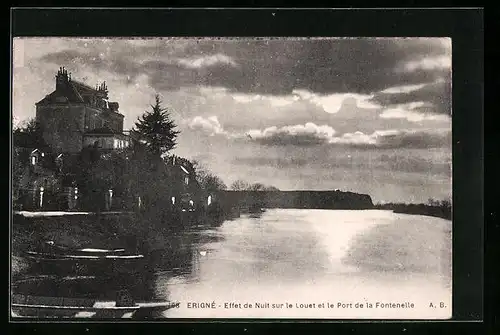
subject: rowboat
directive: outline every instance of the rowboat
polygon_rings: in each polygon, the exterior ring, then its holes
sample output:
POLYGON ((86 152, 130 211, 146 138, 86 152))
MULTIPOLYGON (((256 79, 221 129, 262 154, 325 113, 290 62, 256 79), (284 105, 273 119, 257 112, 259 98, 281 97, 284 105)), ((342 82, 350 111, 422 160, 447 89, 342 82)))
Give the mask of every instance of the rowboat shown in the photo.
POLYGON ((32 250, 28 250, 24 251, 24 255, 30 262, 31 266, 38 269, 42 272, 55 273, 70 273, 81 274, 97 272, 104 270, 108 272, 129 272, 142 271, 144 264, 144 255, 136 253, 131 253, 122 248, 114 249, 80 248, 80 249, 54 245, 52 241, 47 241, 45 246, 32 250))
POLYGON ((148 294, 147 287, 141 287, 141 278, 126 278, 127 276, 110 277, 92 276, 70 276, 40 275, 15 280, 12 285, 11 311, 12 317, 43 318, 123 318, 156 317, 163 311, 179 306, 174 303, 156 299, 154 295, 148 294))
POLYGON ((112 318, 124 318, 157 317, 162 312, 171 308, 175 308, 179 304, 165 301, 142 301, 98 300, 87 298, 37 296, 14 294, 11 301, 11 315, 15 318, 95 318, 103 319, 112 318))

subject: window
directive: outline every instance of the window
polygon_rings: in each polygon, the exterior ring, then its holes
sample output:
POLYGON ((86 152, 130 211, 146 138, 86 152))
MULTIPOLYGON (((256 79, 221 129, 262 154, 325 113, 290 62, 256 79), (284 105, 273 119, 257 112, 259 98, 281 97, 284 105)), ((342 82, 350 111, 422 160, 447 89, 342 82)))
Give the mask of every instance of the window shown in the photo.
POLYGON ((189 183, 189 177, 185 177, 184 180, 185 184, 188 185, 189 183))
POLYGON ((114 148, 118 148, 119 145, 119 141, 116 139, 114 139, 114 148))
POLYGON ((31 163, 32 165, 36 165, 36 156, 32 156, 31 159, 31 163))

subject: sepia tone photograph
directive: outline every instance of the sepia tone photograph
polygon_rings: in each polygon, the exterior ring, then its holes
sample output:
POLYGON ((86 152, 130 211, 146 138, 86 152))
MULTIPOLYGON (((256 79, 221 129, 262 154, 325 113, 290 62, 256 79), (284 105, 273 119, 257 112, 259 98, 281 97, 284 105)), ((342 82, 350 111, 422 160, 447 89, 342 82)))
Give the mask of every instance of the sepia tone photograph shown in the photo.
POLYGON ((451 38, 331 38, 260 38, 15 37, 12 43, 12 79, 11 196, 12 202, 10 312, 13 320, 39 320, 108 319, 153 320, 211 318, 286 319, 449 319, 452 315, 452 173, 451 38))

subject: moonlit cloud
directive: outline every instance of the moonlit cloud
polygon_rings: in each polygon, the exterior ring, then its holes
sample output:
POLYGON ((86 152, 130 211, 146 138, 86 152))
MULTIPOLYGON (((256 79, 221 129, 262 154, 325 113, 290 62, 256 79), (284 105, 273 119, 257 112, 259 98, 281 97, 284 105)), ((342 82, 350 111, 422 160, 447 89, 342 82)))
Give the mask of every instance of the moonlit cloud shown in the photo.
POLYGON ((211 136, 219 134, 226 134, 226 132, 223 128, 218 119, 217 116, 211 116, 207 118, 204 118, 200 116, 195 116, 189 123, 189 127, 192 129, 199 129, 211 135, 211 136))
POLYGON ((420 111, 425 109, 429 110, 433 110, 433 106, 431 103, 420 101, 403 104, 395 105, 394 107, 386 109, 380 114, 380 117, 386 119, 405 119, 411 122, 433 121, 437 121, 446 122, 450 120, 449 116, 444 114, 430 113, 424 113, 420 111))
POLYGON ((287 96, 275 96, 255 94, 231 94, 232 99, 237 102, 244 104, 261 101, 269 103, 273 107, 282 107, 287 106, 301 99, 297 95, 287 96))
POLYGON ((346 99, 355 99, 357 107, 362 108, 380 108, 380 106, 374 102, 369 100, 373 99, 373 95, 366 95, 351 93, 339 94, 321 95, 317 94, 304 90, 294 90, 293 94, 299 97, 303 100, 308 101, 322 108, 325 112, 330 113, 337 113, 341 108, 343 104, 346 99))
POLYGON ((178 62, 179 64, 188 68, 192 68, 197 69, 205 67, 213 66, 217 64, 225 64, 230 65, 236 68, 238 64, 230 57, 226 55, 222 54, 213 55, 198 57, 183 59, 179 59, 178 62))
POLYGON ((311 145, 327 143, 333 138, 335 131, 332 127, 325 125, 319 126, 311 122, 304 125, 297 125, 281 127, 280 128, 273 126, 262 130, 253 129, 248 131, 247 134, 251 139, 262 144, 277 145, 286 145, 290 144, 295 145, 311 145))
POLYGON ((392 108, 398 108, 402 107, 406 109, 410 109, 414 112, 418 112, 436 114, 451 115, 451 82, 442 78, 439 78, 433 82, 417 85, 394 87, 374 94, 373 101, 382 105, 385 109, 392 108))
POLYGON ((361 132, 349 133, 344 134, 340 137, 333 139, 331 143, 338 144, 351 145, 356 147, 365 148, 393 149, 394 148, 436 148, 445 147, 449 145, 451 133, 448 129, 431 130, 409 129, 405 129, 401 130, 392 130, 376 131, 371 134, 367 135, 361 132))
POLYGON ((313 123, 308 123, 304 125, 285 126, 280 128, 274 127, 270 127, 263 130, 258 130, 254 129, 246 132, 252 140, 264 145, 280 146, 291 145, 303 146, 325 144, 369 149, 408 148, 426 148, 445 147, 449 144, 451 133, 448 129, 427 129, 423 130, 419 129, 405 129, 377 130, 370 134, 366 134, 360 131, 351 133, 347 133, 337 136, 335 130, 331 127, 326 125, 318 126, 313 123))
POLYGON ((381 91, 380 93, 386 93, 390 94, 401 93, 407 93, 418 90, 424 87, 426 85, 424 84, 419 84, 417 85, 406 85, 391 87, 381 91))
POLYGON ((419 70, 434 70, 451 69, 451 57, 447 56, 439 56, 437 57, 431 57, 423 58, 418 60, 414 60, 404 63, 402 70, 412 72, 419 70))
POLYGON ((405 119, 411 122, 433 121, 437 121, 446 122, 450 120, 449 116, 441 114, 436 114, 416 112, 411 110, 409 110, 402 108, 392 108, 384 111, 380 114, 380 118, 391 119, 405 119))

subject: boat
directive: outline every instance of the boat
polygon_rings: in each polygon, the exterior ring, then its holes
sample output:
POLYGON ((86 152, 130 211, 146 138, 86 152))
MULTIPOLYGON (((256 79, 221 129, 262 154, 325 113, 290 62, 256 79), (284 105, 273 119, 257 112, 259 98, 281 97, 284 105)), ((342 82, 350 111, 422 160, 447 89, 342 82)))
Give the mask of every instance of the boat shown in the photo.
POLYGON ((11 312, 12 317, 33 318, 99 318, 103 319, 110 318, 152 318, 160 316, 162 312, 171 308, 178 307, 178 304, 154 298, 154 295, 148 294, 146 287, 140 287, 142 280, 138 277, 134 279, 124 276, 111 277, 103 276, 68 276, 64 277, 52 275, 41 275, 15 280, 12 285, 11 312))
POLYGON ((131 301, 109 300, 97 300, 89 298, 56 297, 46 296, 38 296, 14 294, 11 301, 11 314, 13 317, 28 318, 97 318, 101 319, 114 318, 158 317, 161 312, 177 306, 177 304, 165 301, 131 301))
POLYGON ((142 271, 144 266, 144 255, 137 253, 128 252, 123 248, 110 249, 84 248, 72 248, 61 245, 57 245, 52 241, 47 241, 39 247, 32 250, 25 250, 24 255, 30 262, 32 267, 36 268, 43 272, 56 273, 74 272, 81 274, 105 270, 106 271, 119 272, 142 271))

